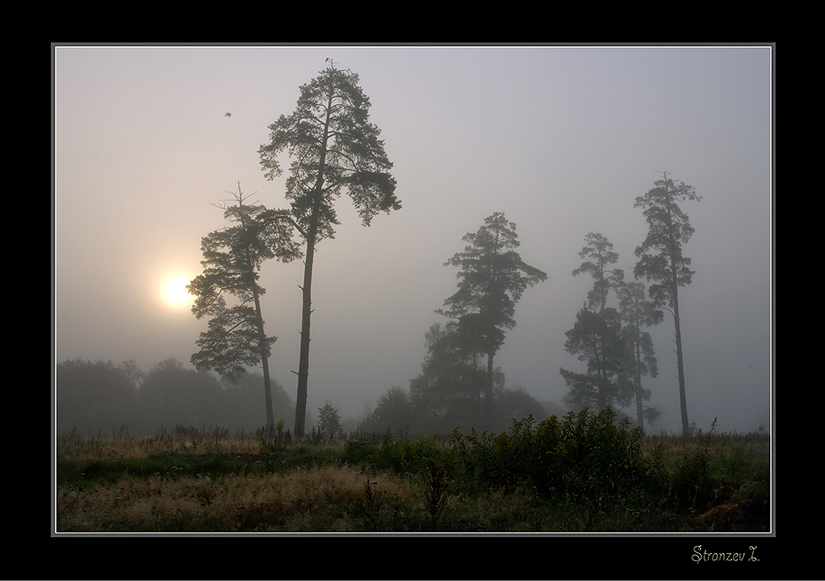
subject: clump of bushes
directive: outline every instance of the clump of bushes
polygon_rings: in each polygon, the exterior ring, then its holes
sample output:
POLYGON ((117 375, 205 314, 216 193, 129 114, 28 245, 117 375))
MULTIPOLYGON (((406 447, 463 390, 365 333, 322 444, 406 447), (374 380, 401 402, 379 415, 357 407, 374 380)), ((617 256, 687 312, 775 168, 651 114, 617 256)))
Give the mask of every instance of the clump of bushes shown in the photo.
POLYGON ((648 493, 658 486, 655 475, 642 453, 643 431, 637 428, 631 429, 628 418, 615 423, 615 411, 606 408, 597 414, 586 409, 568 414, 561 420, 554 415, 536 425, 532 416, 514 422, 509 432, 495 435, 473 431, 465 436, 455 430, 453 434, 454 449, 467 476, 479 479, 487 485, 506 489, 527 488, 546 498, 563 498, 569 501, 606 507, 623 499, 648 493))
POLYGON ((433 507, 442 506, 446 488, 442 483, 450 479, 452 491, 496 490, 527 493, 550 504, 575 508, 589 523, 596 514, 607 514, 619 509, 632 513, 653 509, 684 513, 695 513, 709 507, 714 499, 714 490, 719 484, 713 476, 710 436, 684 451, 684 456, 666 467, 660 446, 646 455, 643 450, 644 434, 641 429, 632 427, 628 418, 617 421, 616 414, 610 407, 597 412, 586 409, 569 413, 560 419, 554 415, 538 423, 530 416, 514 421, 509 431, 498 433, 478 432, 474 429, 465 435, 457 429, 452 432, 450 445, 440 446, 431 438, 392 438, 389 431, 380 442, 357 440, 347 442, 343 457, 345 463, 419 478, 429 492, 433 507))
POLYGON ((514 421, 510 430, 498 434, 471 430, 468 435, 454 429, 449 445, 440 446, 431 438, 392 438, 389 431, 380 442, 350 440, 345 447, 344 461, 349 464, 408 475, 422 484, 434 524, 443 516, 447 495, 454 494, 470 498, 481 491, 501 490, 504 494, 525 493, 546 505, 572 507, 583 519, 583 527, 589 527, 596 515, 607 514, 618 508, 648 507, 653 503, 662 504, 664 496, 676 493, 674 484, 682 481, 670 479, 660 457, 645 458, 642 447, 644 435, 641 429, 631 427, 628 418, 617 422, 615 411, 607 408, 597 413, 587 409, 569 413, 561 419, 554 415, 537 424, 532 416, 514 421))

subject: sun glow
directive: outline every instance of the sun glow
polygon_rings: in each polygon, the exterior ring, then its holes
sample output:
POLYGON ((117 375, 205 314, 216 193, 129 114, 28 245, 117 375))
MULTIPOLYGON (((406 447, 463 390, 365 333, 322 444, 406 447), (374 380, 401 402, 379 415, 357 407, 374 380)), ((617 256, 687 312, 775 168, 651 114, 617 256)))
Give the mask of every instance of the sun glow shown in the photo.
POLYGON ((163 280, 160 286, 160 291, 161 297, 166 305, 175 309, 187 307, 191 305, 193 297, 186 288, 190 281, 186 278, 181 276, 169 276, 163 280))

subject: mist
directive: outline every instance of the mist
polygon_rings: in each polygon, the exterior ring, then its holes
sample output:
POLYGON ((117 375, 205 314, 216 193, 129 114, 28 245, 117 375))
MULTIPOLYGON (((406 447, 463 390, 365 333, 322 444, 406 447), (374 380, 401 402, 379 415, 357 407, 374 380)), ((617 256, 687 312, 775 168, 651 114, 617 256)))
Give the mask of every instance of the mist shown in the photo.
MULTIPOLYGON (((197 320, 186 306, 170 305, 160 290, 169 276, 191 279, 201 272, 201 237, 226 225, 216 203, 229 199, 239 182, 245 193, 270 208, 286 208, 283 179, 266 181, 259 166, 258 147, 267 141, 269 124, 294 110, 300 86, 319 74, 327 57, 356 74, 371 102, 370 121, 380 127, 403 209, 376 216, 366 229, 346 196, 337 201, 336 237, 318 244, 313 274, 313 308, 308 410, 312 413, 329 401, 345 416, 360 417, 392 386, 407 388, 426 358, 425 331, 445 319, 434 312, 456 289, 456 269, 443 264, 466 245, 461 238, 498 210, 517 225, 522 259, 547 273, 548 280, 526 291, 515 312, 516 325, 495 357, 509 388, 521 388, 541 402, 560 402, 567 390, 558 368, 583 371, 585 365, 564 350, 564 341, 593 281, 573 276, 587 232, 603 233, 621 256, 616 266, 630 273, 648 226, 633 200, 648 191, 664 171, 695 188, 702 201, 683 205, 696 232, 684 249, 695 272, 692 284, 680 289, 688 416, 698 427, 745 432, 771 425, 772 361, 772 54, 770 46, 605 46, 379 46, 269 47, 57 46, 54 50, 54 360, 133 361, 144 370, 172 357, 187 367, 206 320, 197 320)), ((278 336, 269 364, 274 378, 294 402, 298 359, 303 264, 269 262, 260 273, 267 333, 278 336)), ((644 380, 661 415, 650 431, 680 431, 672 319, 652 328, 660 376, 644 380)))

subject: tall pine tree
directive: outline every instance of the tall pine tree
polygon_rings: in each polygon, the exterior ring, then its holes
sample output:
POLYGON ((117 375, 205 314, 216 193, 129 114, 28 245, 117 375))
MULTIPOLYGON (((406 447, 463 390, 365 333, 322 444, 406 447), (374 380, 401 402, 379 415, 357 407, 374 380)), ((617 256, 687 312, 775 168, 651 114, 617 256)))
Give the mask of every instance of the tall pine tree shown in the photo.
POLYGON ((312 276, 316 246, 321 240, 334 237, 334 226, 339 224, 333 203, 344 191, 349 195, 366 227, 377 213, 401 209, 395 194, 396 182, 389 172, 393 165, 387 157, 378 127, 369 122, 370 101, 358 84, 358 75, 338 68, 327 58, 328 65, 317 77, 301 87, 296 109, 290 116, 281 115, 270 127, 270 141, 259 148, 260 162, 267 178, 272 180, 282 172, 277 156, 286 150, 293 159, 286 185, 286 198, 290 201, 292 214, 306 243, 302 292, 302 320, 295 423, 295 436, 304 435, 308 389, 311 315, 313 311, 311 296, 312 276))
POLYGON ((691 284, 694 271, 689 270, 691 259, 683 255, 683 247, 693 235, 694 229, 679 204, 685 201, 698 201, 702 198, 696 194, 694 188, 682 182, 675 184, 667 172, 663 172, 663 179, 654 182, 654 187, 645 194, 636 198, 634 207, 641 208, 649 227, 647 236, 635 251, 638 261, 634 268, 635 278, 644 278, 651 282, 648 292, 654 307, 667 309, 673 316, 675 332, 678 384, 683 435, 687 437, 690 433, 686 399, 685 375, 678 288, 691 284))

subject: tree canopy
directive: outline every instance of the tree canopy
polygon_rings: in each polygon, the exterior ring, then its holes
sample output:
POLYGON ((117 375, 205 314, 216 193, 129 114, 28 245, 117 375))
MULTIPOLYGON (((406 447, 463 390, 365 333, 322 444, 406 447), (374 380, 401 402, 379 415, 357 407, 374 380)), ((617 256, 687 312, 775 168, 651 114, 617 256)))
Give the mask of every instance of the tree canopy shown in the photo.
POLYGON ((296 108, 289 116, 282 115, 271 125, 269 142, 259 148, 260 163, 267 179, 273 179, 283 173, 278 157, 285 149, 293 159, 286 185, 286 198, 290 200, 292 211, 304 234, 314 242, 334 236, 334 226, 339 224, 333 202, 345 191, 352 200, 364 224, 368 225, 377 213, 400 209, 400 201, 395 197, 396 181, 389 172, 393 165, 385 151, 380 129, 369 121, 370 101, 358 84, 359 76, 351 71, 337 68, 328 58, 329 65, 315 78, 301 86, 296 108))
POLYGON ((621 323, 617 311, 612 308, 597 312, 583 306, 577 314, 574 326, 566 332, 565 350, 574 355, 581 361, 586 362, 586 373, 577 373, 562 368, 560 372, 570 389, 565 401, 572 406, 579 409, 588 407, 600 410, 610 406, 620 397, 620 376, 623 371, 625 343, 621 333, 621 323))
POLYGON ((477 231, 466 234, 462 239, 468 243, 463 251, 456 254, 444 264, 458 267, 458 290, 444 302, 446 308, 437 312, 456 320, 456 334, 475 350, 487 355, 487 380, 485 388, 485 407, 488 418, 491 411, 493 392, 493 358, 504 342, 506 330, 515 327, 515 306, 527 288, 547 279, 546 273, 524 262, 516 249, 520 246, 515 223, 508 221, 503 212, 496 212, 485 219, 484 223, 477 231))
POLYGON ((654 408, 644 406, 644 401, 650 400, 650 390, 643 387, 642 376, 658 377, 658 364, 650 333, 642 329, 661 323, 663 318, 662 311, 655 308, 646 296, 644 283, 634 281, 625 283, 618 288, 621 319, 626 323, 622 330, 622 335, 625 341, 627 352, 627 373, 632 383, 636 406, 637 423, 643 430, 646 416, 651 422, 659 415, 654 408))
POLYGON ((590 232, 585 236, 585 245, 579 253, 584 262, 571 272, 575 276, 586 272, 593 277, 593 286, 587 295, 587 300, 577 314, 574 326, 566 332, 565 350, 586 363, 586 373, 580 373, 560 368, 561 375, 570 389, 564 400, 573 408, 594 408, 599 410, 616 405, 620 407, 630 406, 635 398, 638 424, 643 428, 645 415, 652 419, 657 414, 653 408, 644 409, 643 401, 649 399, 650 391, 642 388, 641 377, 649 374, 656 377, 656 360, 650 335, 641 328, 661 322, 661 314, 645 297, 644 284, 639 282, 624 282, 624 271, 612 266, 619 261, 619 254, 613 250, 613 245, 603 234, 590 232), (607 304, 612 290, 618 301, 619 309, 607 304))
POLYGON ((690 270, 691 259, 683 255, 683 245, 687 243, 695 232, 688 217, 678 204, 684 201, 700 201, 701 197, 696 194, 694 188, 681 182, 677 186, 665 171, 663 179, 654 182, 655 187, 635 199, 634 207, 641 208, 649 228, 645 240, 634 250, 638 260, 634 268, 634 275, 638 278, 644 278, 654 283, 648 287, 648 292, 655 306, 673 308, 678 301, 678 287, 690 285, 694 271, 690 270))
POLYGON ((613 249, 613 245, 603 234, 590 232, 585 236, 585 245, 579 253, 580 258, 588 258, 571 273, 575 276, 584 273, 590 274, 594 280, 593 287, 588 293, 588 301, 591 307, 599 311, 604 310, 607 304, 608 294, 611 288, 616 288, 622 284, 624 277, 624 270, 609 267, 618 261, 618 254, 613 249))

